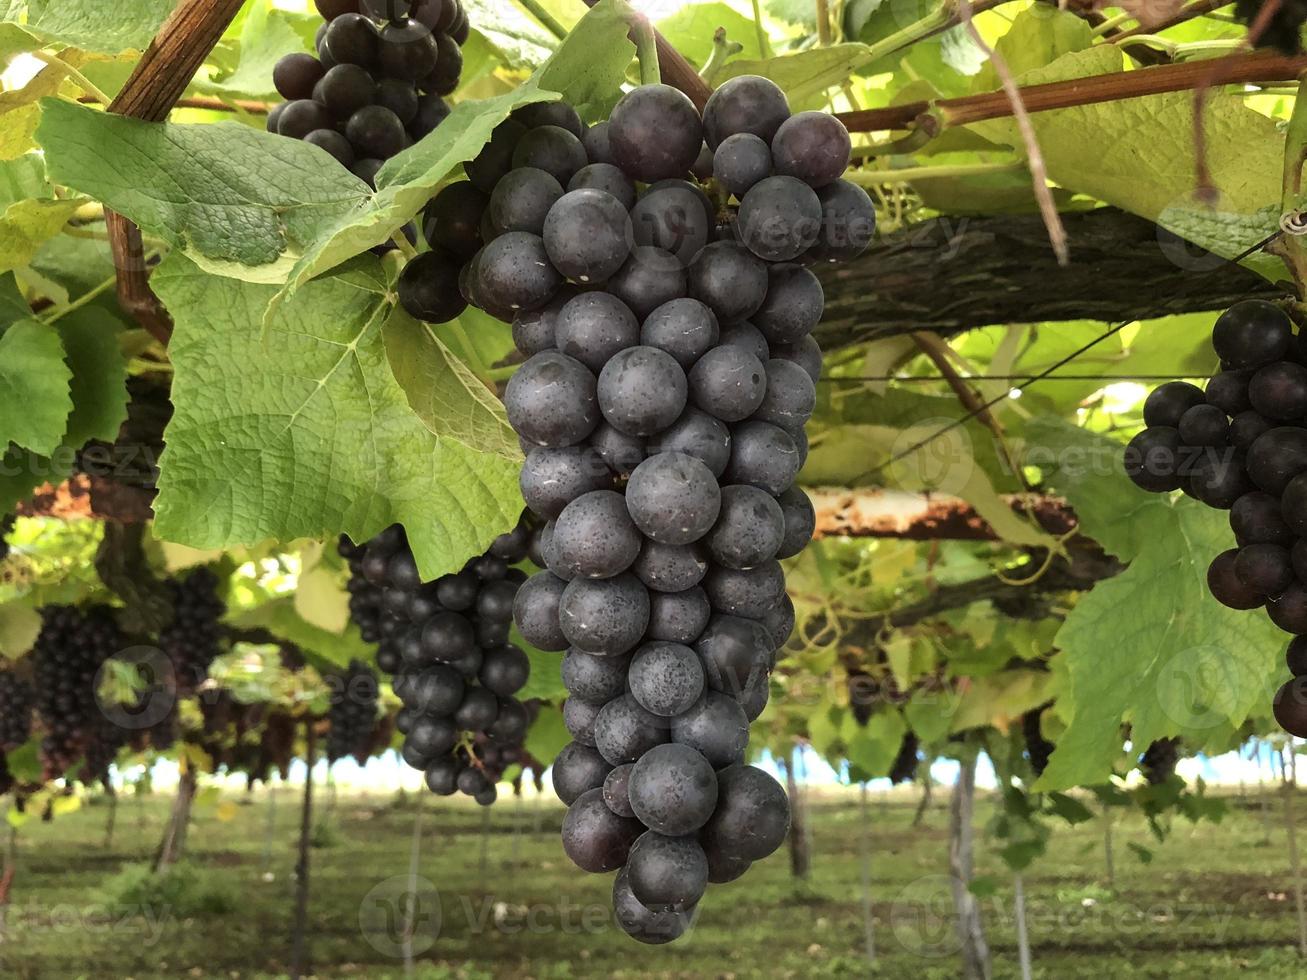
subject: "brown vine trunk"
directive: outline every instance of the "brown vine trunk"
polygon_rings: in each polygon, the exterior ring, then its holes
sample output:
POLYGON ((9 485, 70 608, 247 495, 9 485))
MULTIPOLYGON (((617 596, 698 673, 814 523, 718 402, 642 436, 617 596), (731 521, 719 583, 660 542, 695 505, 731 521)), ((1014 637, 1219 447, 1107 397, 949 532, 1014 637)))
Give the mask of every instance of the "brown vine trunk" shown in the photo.
POLYGON ((164 871, 179 861, 184 853, 191 811, 198 786, 198 777, 193 767, 187 763, 182 769, 176 794, 163 838, 156 853, 154 865, 156 873, 164 871))

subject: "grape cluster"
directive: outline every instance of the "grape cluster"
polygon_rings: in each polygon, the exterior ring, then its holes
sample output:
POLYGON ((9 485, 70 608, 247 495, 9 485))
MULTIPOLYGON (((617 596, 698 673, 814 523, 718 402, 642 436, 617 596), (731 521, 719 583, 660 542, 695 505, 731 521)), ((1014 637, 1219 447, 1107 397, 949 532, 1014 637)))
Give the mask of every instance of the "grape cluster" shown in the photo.
POLYGON ((96 677, 104 662, 123 647, 122 637, 109 607, 97 606, 82 610, 69 606, 52 606, 41 609, 42 627, 32 651, 36 705, 44 730, 40 752, 47 779, 59 776, 94 743, 104 742, 104 718, 97 702, 96 677))
POLYGON ((319 146, 371 186, 385 161, 434 130, 451 111, 443 99, 457 88, 463 62, 461 47, 469 37, 469 21, 460 0, 317 0, 317 7, 325 20, 316 37, 317 57, 303 52, 285 55, 274 68, 274 85, 287 102, 274 107, 267 118, 267 130, 319 146))
POLYGON ((744 763, 749 724, 767 705, 770 671, 795 622, 779 560, 799 554, 815 529, 812 505, 794 481, 808 449, 804 426, 813 411, 822 355, 811 333, 823 314, 823 289, 807 264, 854 257, 868 245, 876 218, 867 194, 841 177, 851 156, 849 135, 838 121, 820 112, 791 114, 784 94, 766 78, 741 75, 716 90, 701 116, 685 94, 664 85, 644 85, 623 96, 608 120, 589 127, 564 103, 535 104, 515 111, 466 169, 467 180, 446 186, 426 209, 427 235, 440 249, 426 271, 411 264, 400 284, 401 299, 413 314, 436 323, 458 313, 464 301, 510 323, 524 362, 506 386, 506 411, 526 454, 520 485, 529 508, 544 521, 535 550, 546 567, 518 592, 514 617, 523 636, 539 649, 564 652, 565 722, 574 740, 554 762, 554 788, 569 807, 562 838, 571 860, 592 873, 618 870, 613 900, 622 928, 645 943, 677 939, 709 882, 729 882, 780 845, 789 823, 788 803, 775 779, 744 763))
POLYGON ((525 521, 493 542, 487 553, 469 561, 461 571, 423 584, 402 527, 394 525, 362 547, 343 541, 342 550, 354 576, 368 582, 369 590, 353 588, 351 607, 366 608, 369 619, 364 631, 378 640, 377 665, 393 677, 392 685, 403 704, 395 725, 405 737, 402 755, 412 767, 423 770, 429 790, 443 796, 460 790, 485 805, 496 799, 495 784, 504 767, 517 760, 531 718, 527 707, 513 696, 528 682, 529 661, 524 651, 509 642, 514 600, 527 574, 511 566, 526 559, 533 533, 525 521), (478 733, 490 737, 480 752, 475 748, 478 733))
POLYGON ((919 752, 920 744, 919 739, 915 732, 909 731, 904 735, 898 752, 890 768, 888 776, 892 784, 896 785, 914 780, 919 762, 919 752))
POLYGON ((1174 738, 1156 740, 1149 744, 1141 757, 1140 768, 1147 782, 1151 785, 1157 785, 1167 782, 1175 773, 1180 755, 1181 740, 1174 738))
POLYGON ((376 675, 370 667, 354 658, 345 671, 332 681, 332 698, 328 714, 329 728, 327 743, 327 758, 333 763, 340 758, 353 754, 361 765, 367 760, 377 719, 379 689, 376 675))
POLYGON ((1222 368, 1203 389, 1182 381, 1168 382, 1153 390, 1144 403, 1145 428, 1126 446, 1125 471, 1139 487, 1156 493, 1180 490, 1212 507, 1227 510, 1237 546, 1217 555, 1206 572, 1211 595, 1227 607, 1244 610, 1264 608, 1274 624, 1293 636, 1286 659, 1293 678, 1274 696, 1274 716, 1289 733, 1307 737, 1307 341, 1280 307, 1264 300, 1241 301, 1218 318, 1211 337, 1222 368))
POLYGON ((0 752, 18 747, 27 742, 31 731, 31 717, 33 705, 33 694, 31 685, 12 671, 0 672, 0 752))
POLYGON ((1022 717, 1022 730, 1027 752, 1033 773, 1037 777, 1042 775, 1056 746, 1043 736, 1041 724, 1042 715, 1048 706, 1044 705, 1026 712, 1022 717))
POLYGON ((196 568, 182 578, 169 580, 165 585, 173 611, 172 621, 159 635, 159 645, 172 663, 180 693, 192 693, 207 677, 210 666, 221 650, 223 634, 221 620, 226 612, 226 606, 218 592, 220 583, 218 577, 207 568, 196 568))

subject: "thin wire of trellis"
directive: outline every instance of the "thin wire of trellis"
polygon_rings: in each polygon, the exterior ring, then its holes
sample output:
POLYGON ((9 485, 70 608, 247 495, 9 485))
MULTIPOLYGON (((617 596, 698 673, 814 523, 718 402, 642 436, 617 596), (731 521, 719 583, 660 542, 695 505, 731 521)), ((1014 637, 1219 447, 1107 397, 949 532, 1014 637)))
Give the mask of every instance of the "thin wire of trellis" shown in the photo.
MULTIPOLYGON (((1047 381, 1105 381, 1110 382, 1192 380, 1209 380, 1216 375, 1178 371, 1167 374, 1060 374, 1041 379, 1047 381)), ((928 375, 912 376, 884 374, 830 377, 821 378, 819 383, 876 382, 916 383, 945 382, 951 380, 943 375, 928 375)), ((972 375, 962 376, 962 380, 970 382, 1013 381, 1028 379, 1028 374, 1007 374, 1003 375, 972 375)))

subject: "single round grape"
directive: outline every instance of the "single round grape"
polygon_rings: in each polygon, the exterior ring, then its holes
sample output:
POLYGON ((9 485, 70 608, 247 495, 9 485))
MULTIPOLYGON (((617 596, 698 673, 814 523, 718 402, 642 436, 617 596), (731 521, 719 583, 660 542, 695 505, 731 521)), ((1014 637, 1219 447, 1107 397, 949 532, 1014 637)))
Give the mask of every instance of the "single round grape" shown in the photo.
POLYGON ((726 138, 716 149, 713 159, 714 176, 728 192, 740 198, 753 186, 772 174, 772 153, 766 142, 751 133, 738 133, 726 138))
POLYGON ((464 58, 460 47, 454 39, 443 33, 433 34, 437 49, 436 65, 418 84, 425 90, 442 96, 452 94, 457 88, 464 64, 464 58))
POLYGON ((1224 411, 1209 403, 1189 408, 1181 418, 1178 428, 1181 444, 1187 447, 1221 447, 1226 445, 1229 428, 1229 422, 1224 411))
POLYGON ((1291 322, 1285 313, 1274 304, 1261 300, 1248 300, 1236 304, 1219 317, 1212 331, 1212 345, 1221 360, 1237 368, 1258 367, 1286 358, 1293 341, 1291 322))
POLYGON ((369 18, 357 13, 346 13, 332 19, 324 37, 324 42, 336 64, 351 64, 367 68, 374 66, 378 60, 379 39, 377 30, 369 18))
POLYGON ((711 308, 722 324, 750 318, 761 306, 766 296, 768 279, 766 266, 744 245, 730 241, 720 241, 707 245, 695 258, 688 270, 688 293, 711 308))
POLYGON ((672 742, 693 748, 706 759, 714 770, 742 762, 749 739, 749 722, 741 705, 729 695, 710 690, 689 710, 671 720, 672 742))
POLYGON ((318 59, 308 53, 296 52, 284 56, 275 64, 273 72, 273 83, 279 94, 288 101, 312 98, 315 86, 324 78, 325 71, 318 59))
POLYGON ((465 691, 465 682, 458 672, 448 665, 436 663, 417 672, 403 675, 407 680, 402 696, 405 705, 425 714, 439 716, 452 714, 462 702, 465 691))
POLYGON ((726 422, 738 422, 752 415, 762 403, 766 393, 767 377, 763 364, 753 355, 734 345, 723 345, 708 351, 692 367, 688 375, 689 397, 696 406, 713 417, 726 422))
POLYGON ((614 577, 600 580, 577 578, 567 584, 559 604, 558 615, 563 634, 570 644, 586 652, 610 655, 624 654, 638 644, 646 629, 649 617, 649 593, 642 583, 628 572, 614 577))
POLYGON ((1274 544, 1286 547, 1292 544, 1294 535, 1307 532, 1307 479, 1301 476, 1290 482, 1284 493, 1282 510, 1281 500, 1263 491, 1253 491, 1245 494, 1236 501, 1230 510, 1230 524, 1239 544, 1274 544))
POLYGON ((468 796, 476 797, 490 789, 491 785, 486 775, 479 769, 469 766, 460 772, 457 779, 458 790, 468 796))
POLYGON ((416 753, 429 757, 441 755, 453 748, 458 738, 458 729, 450 719, 441 717, 421 716, 412 725, 406 737, 406 745, 411 745, 416 753))
POLYGON ((708 864, 709 872, 708 879, 710 883, 722 884, 737 880, 747 872, 753 863, 741 857, 726 854, 710 842, 701 841, 708 864))
POLYGON ((785 593, 785 576, 778 561, 774 560, 750 569, 740 570, 716 566, 710 569, 704 579, 704 588, 715 610, 743 617, 762 619, 780 600, 785 593))
POLYGON ((471 625, 465 617, 455 612, 442 612, 433 617, 424 624, 421 635, 422 646, 425 653, 432 661, 452 661, 461 655, 466 649, 474 644, 475 638, 471 625))
POLYGON ((512 155, 513 168, 534 167, 550 173, 562 186, 566 186, 577 172, 589 162, 580 140, 574 135, 561 127, 549 125, 530 129, 518 139, 512 155))
POLYGON ((1209 404, 1217 407, 1228 416, 1235 416, 1251 408, 1251 401, 1249 395, 1249 385, 1252 375, 1252 371, 1223 371, 1209 380, 1205 392, 1205 396, 1209 404))
POLYGON ((779 495, 778 502, 781 506, 785 529, 781 545, 776 557, 782 559, 793 557, 801 552, 812 538, 816 525, 816 517, 813 505, 807 494, 799 487, 793 486, 779 495))
POLYGON ((601 163, 616 166, 616 162, 611 150, 609 139, 609 122, 604 120, 586 129, 581 138, 588 157, 591 163, 601 163))
POLYGON ((1273 423, 1252 410, 1247 410, 1236 415, 1231 421, 1229 433, 1229 443, 1241 449, 1248 449, 1258 437, 1273 427, 1273 423))
POLYGON ((809 376, 815 385, 821 378, 823 364, 820 346, 810 334, 792 345, 771 344, 771 357, 790 361, 799 365, 809 376))
POLYGON ((617 816, 604 803, 601 789, 592 789, 585 792, 571 804, 564 819, 562 829, 562 844, 569 858, 582 870, 594 873, 611 871, 623 866, 632 845, 643 829, 637 820, 617 816))
POLYGON ((598 405, 610 425, 629 435, 648 436, 667 428, 680 416, 686 405, 687 385, 685 373, 670 355, 656 348, 641 345, 627 348, 613 355, 603 367, 598 380, 598 405))
POLYGON ((705 105, 703 113, 703 133, 708 146, 715 150, 730 136, 740 133, 751 133, 769 145, 777 131, 790 115, 787 99, 779 87, 767 78, 755 75, 740 75, 726 81, 713 92, 705 105))
POLYGON ((656 911, 683 911, 693 907, 703 895, 708 883, 708 862, 701 846, 693 837, 671 837, 647 830, 630 849, 626 871, 632 892, 641 904, 656 911))
POLYGON ((628 476, 646 457, 645 443, 643 439, 622 432, 603 421, 590 437, 589 444, 599 455, 612 473, 619 476, 628 476))
POLYGON ((1241 495, 1255 488, 1248 477, 1243 454, 1238 450, 1206 448, 1188 467, 1184 488, 1188 494, 1213 508, 1228 510, 1241 495))
POLYGON ((475 604, 479 590, 479 585, 475 577, 469 573, 462 572, 444 576, 435 581, 437 601, 447 609, 460 612, 471 609, 475 604))
POLYGON ((520 648, 509 644, 485 651, 478 677, 479 681, 484 688, 501 697, 509 697, 521 690, 529 680, 530 666, 529 658, 520 648))
POLYGON ((794 177, 776 176, 762 180, 747 192, 741 202, 737 222, 742 241, 755 255, 769 262, 787 262, 800 256, 819 239, 822 217, 821 202, 811 187, 794 177))
POLYGON ((545 126, 555 126, 565 129, 578 138, 583 136, 584 126, 576 110, 569 104, 561 100, 549 102, 538 102, 520 106, 512 112, 511 117, 529 129, 545 126))
POLYGON ((1181 417, 1191 408, 1205 403, 1206 399, 1202 390, 1187 382, 1176 381, 1166 383, 1155 388, 1145 400, 1143 411, 1146 426, 1163 426, 1177 428, 1181 417))
POLYGON ((387 159, 399 153, 406 145, 407 135, 403 124, 392 111, 378 105, 370 105, 362 108, 353 113, 346 124, 345 134, 360 156, 374 158, 387 159))
POLYGON ((696 652, 687 646, 673 642, 656 641, 647 643, 637 649, 631 661, 628 681, 631 694, 640 705, 655 715, 670 717, 678 715, 692 707, 703 695, 705 688, 704 668, 696 652))
POLYGON ((520 475, 520 486, 527 505, 534 513, 549 519, 556 519, 569 502, 582 494, 593 490, 610 489, 613 485, 613 475, 597 452, 589 446, 571 446, 557 449, 533 449, 527 457, 520 475))
POLYGON ((373 158, 359 159, 350 167, 351 172, 361 179, 375 190, 377 175, 384 165, 385 161, 373 158))
POLYGON ((810 270, 796 264, 780 264, 768 267, 768 286, 765 300, 751 319, 770 344, 793 344, 808 336, 820 320, 824 309, 824 292, 820 282, 810 270))
POLYGON ((554 761, 551 772, 554 790, 563 803, 570 806, 585 793, 602 787, 606 777, 613 767, 592 747, 573 742, 564 747, 554 761))
POLYGON ((634 183, 615 165, 600 162, 589 164, 577 171, 567 186, 568 191, 584 189, 592 189, 608 193, 620 202, 625 209, 631 209, 636 201, 636 191, 634 183))
POLYGON ((1207 581, 1208 589, 1216 600, 1229 608, 1242 610, 1256 608, 1265 604, 1266 597, 1249 588, 1235 575, 1234 567, 1239 549, 1230 549, 1216 556, 1209 566, 1207 573, 1207 581))
POLYGON ((606 656, 592 654, 573 648, 567 651, 562 662, 562 677, 564 685, 570 694, 581 699, 600 704, 621 696, 625 691, 630 655, 606 656))
POLYGON ((594 729, 597 750, 612 766, 636 762, 654 747, 666 743, 670 733, 668 720, 655 715, 645 709, 628 693, 607 703, 596 718, 594 729))
POLYGON ((756 621, 722 613, 715 613, 694 645, 694 649, 702 656, 708 688, 739 698, 750 685, 765 678, 774 652, 766 628, 756 621))
POLYGON ((564 702, 562 712, 565 726, 576 743, 591 746, 595 744, 593 728, 596 717, 606 702, 589 702, 576 697, 570 697, 564 702))
POLYGON ((622 97, 610 115, 607 135, 610 151, 617 165, 635 179, 650 183, 666 178, 683 177, 695 163, 703 142, 703 128, 697 109, 684 93, 667 85, 641 85, 622 97))
POLYGON ((716 523, 720 509, 721 493, 716 479, 708 468, 696 458, 680 453, 660 453, 646 459, 632 473, 626 489, 626 506, 637 528, 650 539, 669 545, 687 545, 702 538, 716 523))
POLYGON ((347 119, 355 112, 373 103, 378 93, 378 85, 369 71, 357 65, 348 63, 335 66, 323 74, 314 94, 318 101, 322 103, 332 115, 339 119, 347 119))
POLYGON ((817 242, 809 249, 806 258, 830 262, 846 262, 857 258, 867 249, 874 237, 876 226, 876 214, 874 206, 867 192, 859 186, 842 178, 816 191, 822 210, 820 231, 817 242))
POLYGON ((1286 632, 1297 634, 1307 634, 1307 587, 1295 580, 1277 597, 1272 598, 1266 605, 1267 614, 1275 625, 1286 632))
POLYGON ((1298 419, 1307 414, 1307 367, 1288 361, 1282 361, 1269 364, 1259 369, 1249 383, 1248 395, 1253 409, 1266 418, 1284 421, 1298 419))
POLYGON ((653 831, 670 836, 691 834, 700 829, 710 819, 717 802, 717 778, 709 761, 693 747, 685 744, 668 743, 653 746, 636 761, 630 775, 628 788, 631 807, 639 820, 653 831))
POLYGON ((1277 724, 1293 737, 1303 737, 1307 730, 1307 678, 1295 676, 1278 690, 1273 699, 1273 711, 1277 724))
POLYGON ((695 299, 680 298, 661 305, 646 317, 640 329, 639 343, 662 350, 671 355, 683 369, 688 370, 698 358, 717 343, 720 333, 718 322, 710 308, 695 299))
POLYGON ((527 132, 526 127, 514 120, 509 119, 497 126, 488 141, 474 159, 464 165, 466 176, 477 188, 487 194, 492 193, 496 185, 514 166, 513 157, 518 142, 527 132))
POLYGON ((751 418, 757 421, 770 423, 792 433, 801 430, 815 411, 816 398, 815 385, 802 367, 788 360, 774 358, 766 362, 767 388, 762 402, 751 418))
POLYGON ((420 97, 416 114, 407 125, 408 132, 413 140, 421 140, 435 130, 450 114, 451 108, 438 94, 430 93, 420 97))
POLYGON ((1307 676, 1307 638, 1295 637, 1288 645, 1285 658, 1287 667, 1291 674, 1296 677, 1307 676))
POLYGON ((566 650, 569 644, 560 626, 559 611, 562 597, 568 583, 547 572, 539 572, 532 576, 518 591, 514 605, 514 622, 526 641, 541 650, 550 651, 566 650))
POLYGON ((607 291, 620 299, 640 318, 646 317, 656 308, 669 301, 685 296, 687 291, 687 272, 675 256, 651 246, 636 246, 622 267, 606 284, 607 291))
POLYGON ((708 242, 712 231, 712 216, 703 206, 699 190, 687 182, 672 180, 649 187, 630 211, 630 230, 635 244, 657 247, 666 251, 687 266, 708 242))
POLYGON ((478 687, 469 687, 465 693, 464 700, 454 714, 454 720, 460 729, 468 731, 481 731, 490 727, 494 722, 499 712, 499 699, 488 690, 478 687))
POLYGON ((641 904, 635 897, 630 887, 627 870, 623 867, 614 880, 612 899, 615 919, 622 930, 633 939, 648 945, 662 945, 680 938, 690 926, 692 919, 691 911, 654 911, 641 904))
POLYGON ((1243 584, 1253 591, 1265 596, 1278 597, 1295 579, 1288 548, 1273 544, 1249 544, 1239 549, 1234 564, 1234 573, 1243 584))
POLYGON ((432 251, 418 256, 408 263, 398 281, 397 290, 400 303, 409 314, 418 320, 439 324, 456 319, 468 306, 458 290, 459 267, 442 253, 432 251))
POLYGON ((631 254, 630 215, 619 199, 606 192, 590 187, 567 192, 550 209, 544 225, 544 242, 550 260, 563 276, 581 283, 604 283, 619 271, 631 254))
POLYGON ((483 246, 479 230, 482 217, 489 203, 488 197, 468 181, 464 180, 448 184, 439 191, 425 209, 423 220, 424 235, 432 246, 460 259, 470 258, 483 246))
POLYGON ((805 111, 794 115, 781 124, 771 142, 771 152, 776 173, 796 178, 815 188, 826 186, 842 176, 848 166, 851 152, 851 140, 847 129, 835 116, 819 111, 805 111))
POLYGON ((636 559, 631 567, 632 572, 650 589, 665 592, 682 592, 699 584, 706 573, 708 564, 700 548, 695 545, 668 545, 646 538, 636 559))
POLYGON ((537 168, 523 167, 512 171, 497 184, 489 200, 489 216, 497 232, 522 231, 538 235, 542 234, 549 209, 563 196, 563 188, 553 176, 537 168))
POLYGON ((579 294, 571 299, 559 310, 555 323, 555 345, 560 352, 576 359, 597 374, 612 357, 620 351, 639 343, 640 328, 633 314, 620 300, 608 293, 595 291, 579 294))
POLYGON ((279 130, 279 125, 281 117, 290 103, 283 102, 273 107, 269 112, 265 121, 265 127, 267 132, 274 134, 278 134, 279 130))
POLYGON ((742 485, 732 485, 721 488, 721 505, 718 520, 705 539, 710 553, 717 562, 732 568, 750 568, 775 558, 784 538, 784 519, 780 505, 772 495, 755 487, 742 485))
POLYGON ((1294 426, 1284 426, 1270 429, 1255 439, 1247 452, 1246 467, 1248 473, 1257 487, 1275 495, 1281 495, 1290 481, 1300 473, 1307 471, 1307 431, 1294 426))
POLYGON ((544 447, 559 448, 575 444, 587 437, 599 423, 599 403, 594 375, 581 362, 555 351, 546 351, 533 356, 514 373, 505 390, 505 405, 508 418, 515 431, 530 442, 544 447))
POLYGON ((514 311, 539 307, 548 303, 563 280, 550 262, 542 238, 527 232, 509 232, 496 238, 485 246, 477 260, 476 284, 478 295, 483 295, 496 307, 514 311))
POLYGON ((729 428, 718 419, 696 408, 688 407, 673 424, 649 440, 648 450, 649 454, 666 453, 680 453, 691 456, 704 463, 716 479, 720 478, 724 472, 730 457, 731 445, 729 428))
POLYGON ((762 333, 750 321, 737 321, 722 328, 720 332, 719 345, 736 347, 749 353, 765 365, 770 358, 769 345, 762 333))
POLYGON ((353 165, 355 161, 355 154, 352 146, 346 138, 334 129, 319 129, 311 132, 304 138, 304 142, 319 147, 328 153, 338 162, 347 168, 353 165))
POLYGON ((728 854, 751 860, 759 860, 774 852, 784 839, 789 828, 790 818, 789 804, 781 787, 770 775, 755 767, 742 765, 730 767, 717 773, 719 791, 717 808, 703 829, 704 845, 716 847, 728 854))
POLYGON ((1151 492, 1168 492, 1179 488, 1183 479, 1180 473, 1181 442, 1177 428, 1164 426, 1155 426, 1143 430, 1132 439, 1124 451, 1124 468, 1127 475, 1141 489, 1151 492))
POLYGON ((678 593, 650 592, 650 613, 647 637, 652 639, 691 644, 700 636, 711 615, 711 607, 703 588, 695 587, 678 593))
POLYGON ((459 762, 451 757, 435 760, 427 769, 424 776, 425 782, 429 790, 436 795, 445 796, 452 795, 457 789, 457 779, 461 769, 459 762))
POLYGON ((629 778, 634 764, 624 764, 613 769, 606 778, 602 789, 605 803, 616 815, 623 817, 632 818, 636 815, 630 805, 629 792, 629 778))
POLYGON ((800 459, 795 441, 785 430, 766 422, 746 421, 733 427, 731 438, 731 456, 723 478, 727 483, 755 486, 777 496, 792 486, 800 467, 800 459))
POLYGON ((429 76, 436 69, 439 51, 431 31, 423 25, 411 21, 387 23, 380 31, 379 59, 382 72, 388 77, 414 83, 429 76))
POLYGON ((277 131, 280 135, 296 139, 303 139, 313 131, 331 128, 333 124, 329 112, 322 106, 313 100, 301 100, 287 103, 278 116, 277 131))
POLYGON ((628 569, 641 551, 642 537, 628 514, 625 499, 622 494, 609 490, 596 490, 581 496, 569 503, 558 518, 553 531, 551 548, 553 560, 567 570, 569 577, 610 578, 628 569))

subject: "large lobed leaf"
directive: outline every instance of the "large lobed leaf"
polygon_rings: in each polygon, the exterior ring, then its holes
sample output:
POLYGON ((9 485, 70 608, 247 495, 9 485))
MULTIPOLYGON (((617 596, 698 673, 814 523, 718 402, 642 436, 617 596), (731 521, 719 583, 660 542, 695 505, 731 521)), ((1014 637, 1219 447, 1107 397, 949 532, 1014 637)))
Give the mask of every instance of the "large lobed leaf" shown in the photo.
POLYGON ((501 422, 486 410, 482 395, 450 368, 432 372, 428 382, 451 386, 443 395, 451 420, 441 434, 430 432, 415 414, 389 366, 381 332, 418 329, 394 304, 391 277, 378 259, 365 256, 299 291, 263 321, 276 288, 210 276, 186 258, 173 256, 156 272, 153 284, 177 321, 170 351, 176 370, 172 397, 177 410, 166 434, 168 447, 162 457, 156 528, 161 537, 199 548, 223 548, 273 538, 321 537, 342 532, 361 542, 398 520, 406 526, 422 574, 428 579, 456 569, 518 520, 522 506, 517 484, 518 461, 505 454, 501 422))
POLYGON ((0 0, 0 51, 9 56, 20 51, 29 51, 52 45, 62 45, 98 54, 118 54, 129 51, 144 51, 179 0, 0 0))

